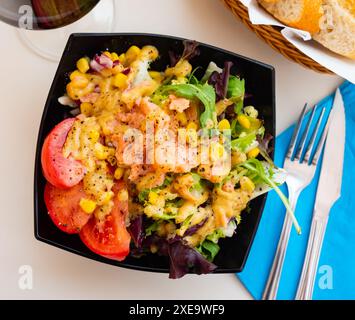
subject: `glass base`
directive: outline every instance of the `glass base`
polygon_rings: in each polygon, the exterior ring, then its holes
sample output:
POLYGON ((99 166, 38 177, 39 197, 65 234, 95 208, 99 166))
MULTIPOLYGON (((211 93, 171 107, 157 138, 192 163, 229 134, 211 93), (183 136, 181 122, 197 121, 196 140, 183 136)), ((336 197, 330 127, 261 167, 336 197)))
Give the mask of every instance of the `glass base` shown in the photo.
POLYGON ((67 26, 58 29, 33 31, 33 30, 18 29, 19 35, 23 43, 36 54, 48 60, 55 62, 59 61, 63 52, 69 36, 73 33, 93 33, 91 32, 100 33, 111 32, 114 30, 115 22, 115 0, 101 0, 93 9, 93 10, 79 20, 67 26))

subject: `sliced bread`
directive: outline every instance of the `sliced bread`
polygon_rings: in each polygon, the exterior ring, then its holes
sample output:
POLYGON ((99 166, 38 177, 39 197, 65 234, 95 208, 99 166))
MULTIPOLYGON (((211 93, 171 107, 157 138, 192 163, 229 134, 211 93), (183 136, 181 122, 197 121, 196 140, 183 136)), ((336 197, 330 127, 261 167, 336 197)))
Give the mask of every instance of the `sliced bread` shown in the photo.
POLYGON ((285 24, 289 26, 307 31, 313 34, 319 32, 320 28, 319 21, 322 16, 322 0, 258 0, 259 3, 270 13, 276 18, 285 24))
POLYGON ((320 31, 312 36, 313 38, 324 46, 333 51, 344 56, 355 59, 355 0, 323 0, 322 6, 324 13, 320 20, 320 31))

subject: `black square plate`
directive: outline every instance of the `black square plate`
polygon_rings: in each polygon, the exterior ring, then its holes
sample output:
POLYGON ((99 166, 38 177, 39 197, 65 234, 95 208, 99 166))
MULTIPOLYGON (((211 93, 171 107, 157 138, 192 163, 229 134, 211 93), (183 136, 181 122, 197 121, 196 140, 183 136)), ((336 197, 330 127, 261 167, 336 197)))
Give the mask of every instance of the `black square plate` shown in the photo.
MULTIPOLYGON (((167 258, 151 254, 139 259, 128 256, 124 262, 118 262, 101 257, 93 253, 84 246, 77 235, 69 235, 59 230, 52 222, 47 213, 43 197, 45 182, 41 169, 40 155, 44 139, 51 129, 65 117, 66 109, 59 105, 57 99, 64 94, 69 72, 75 68, 76 61, 83 56, 91 56, 105 50, 121 52, 126 50, 132 45, 142 46, 147 45, 153 45, 157 47, 162 57, 151 66, 157 70, 164 70, 169 63, 168 53, 170 49, 176 52, 182 52, 184 39, 168 36, 144 34, 73 34, 69 39, 60 62, 47 99, 42 118, 38 138, 36 156, 34 183, 34 201, 35 237, 39 240, 74 253, 99 261, 122 267, 153 272, 169 272, 169 262, 167 258)), ((267 132, 275 136, 275 112, 274 71, 273 67, 253 60, 209 45, 201 44, 200 48, 201 54, 192 60, 193 67, 202 66, 201 73, 211 60, 222 67, 226 59, 233 62, 232 74, 238 74, 246 80, 247 104, 254 105, 259 111, 264 120, 267 132)), ((255 235, 264 206, 266 194, 250 202, 250 212, 243 214, 243 219, 234 237, 220 240, 221 250, 215 260, 217 266, 216 273, 240 272, 244 266, 255 235)))

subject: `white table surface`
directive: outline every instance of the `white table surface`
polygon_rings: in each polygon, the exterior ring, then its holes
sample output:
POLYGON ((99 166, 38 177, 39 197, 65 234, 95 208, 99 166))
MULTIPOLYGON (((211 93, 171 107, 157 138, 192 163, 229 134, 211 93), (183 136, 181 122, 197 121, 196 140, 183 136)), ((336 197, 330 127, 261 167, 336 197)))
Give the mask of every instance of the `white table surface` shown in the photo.
MULTIPOLYGON (((247 291, 233 274, 226 275, 188 276, 176 281, 169 280, 166 274, 157 274, 127 270, 103 264, 80 257, 39 242, 34 238, 33 225, 33 173, 36 141, 42 111, 57 65, 38 57, 27 49, 20 41, 15 29, 0 22, 0 106, 3 120, 0 126, 1 148, 1 169, 0 200, 1 205, 0 258, 0 298, 36 299, 40 298, 53 299, 242 299, 252 299, 247 291), (21 290, 18 285, 20 265, 30 265, 33 270, 33 290, 21 290)), ((245 55, 273 65, 276 69, 277 109, 277 131, 280 132, 294 121, 305 101, 314 103, 332 91, 341 81, 340 77, 317 74, 287 60, 269 47, 240 22, 235 20, 231 13, 217 0, 120 0, 116 0, 118 7, 116 31, 125 32, 145 32, 167 34, 195 39, 245 55)))

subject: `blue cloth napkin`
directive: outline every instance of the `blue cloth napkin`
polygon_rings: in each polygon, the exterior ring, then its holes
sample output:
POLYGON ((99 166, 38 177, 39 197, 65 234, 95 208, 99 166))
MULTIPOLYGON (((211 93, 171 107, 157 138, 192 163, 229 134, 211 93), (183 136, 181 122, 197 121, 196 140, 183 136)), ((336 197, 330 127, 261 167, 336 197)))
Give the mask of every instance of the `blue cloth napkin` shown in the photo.
MULTIPOLYGON (((313 299, 355 299, 355 198, 354 194, 355 176, 355 85, 345 81, 340 88, 345 105, 346 117, 346 140, 342 189, 342 196, 334 205, 331 211, 318 267, 318 272, 314 288, 313 299)), ((255 299, 261 299, 276 249, 283 223, 285 210, 276 193, 272 191, 268 196, 264 212, 248 259, 244 271, 237 275, 255 299)), ((303 192, 299 198, 296 210, 296 215, 302 229, 302 235, 297 235, 293 227, 290 239, 281 278, 277 299, 294 299, 303 265, 307 244, 321 166, 319 162, 315 177, 312 182, 303 192)), ((293 132, 294 127, 290 127, 276 138, 275 163, 281 167, 293 132)), ((327 107, 328 113, 332 106, 334 98, 334 94, 322 100, 318 105, 318 113, 322 107, 327 107)), ((287 195, 287 188, 283 185, 282 189, 287 195)))

